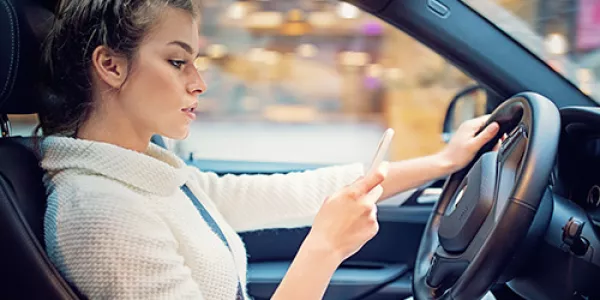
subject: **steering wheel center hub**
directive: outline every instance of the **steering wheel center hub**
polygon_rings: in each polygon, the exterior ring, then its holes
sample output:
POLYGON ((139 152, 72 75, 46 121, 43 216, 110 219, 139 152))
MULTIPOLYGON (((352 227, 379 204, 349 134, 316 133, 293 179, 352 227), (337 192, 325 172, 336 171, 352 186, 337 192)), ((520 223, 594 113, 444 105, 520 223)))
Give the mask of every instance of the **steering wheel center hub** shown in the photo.
POLYGON ((455 195, 449 210, 442 218, 438 235, 441 246, 448 252, 462 252, 466 250, 490 212, 493 206, 496 180, 496 164, 497 152, 488 152, 481 157, 473 166, 462 182, 455 195))

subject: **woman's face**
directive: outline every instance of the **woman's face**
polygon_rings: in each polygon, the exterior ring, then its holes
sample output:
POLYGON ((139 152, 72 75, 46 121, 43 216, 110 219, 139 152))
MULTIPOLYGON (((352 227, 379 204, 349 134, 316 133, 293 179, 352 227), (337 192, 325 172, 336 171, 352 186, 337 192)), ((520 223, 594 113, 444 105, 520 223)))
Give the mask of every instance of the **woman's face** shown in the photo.
POLYGON ((199 48, 199 24, 190 14, 182 10, 169 8, 160 14, 160 19, 141 43, 136 56, 133 61, 131 71, 127 79, 119 90, 119 101, 126 116, 134 125, 137 133, 158 134, 175 139, 182 139, 188 136, 190 124, 195 118, 195 110, 197 106, 197 96, 206 90, 206 86, 194 65, 194 61, 198 54, 199 48))

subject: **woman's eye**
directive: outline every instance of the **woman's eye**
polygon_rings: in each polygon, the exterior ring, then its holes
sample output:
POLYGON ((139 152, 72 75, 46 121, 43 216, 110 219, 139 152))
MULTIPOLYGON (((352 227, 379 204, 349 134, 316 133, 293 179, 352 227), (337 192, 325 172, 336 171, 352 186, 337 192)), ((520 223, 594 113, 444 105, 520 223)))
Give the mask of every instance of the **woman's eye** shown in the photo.
POLYGON ((169 60, 169 63, 175 67, 175 68, 179 69, 183 68, 181 67, 186 64, 186 61, 182 60, 169 60))

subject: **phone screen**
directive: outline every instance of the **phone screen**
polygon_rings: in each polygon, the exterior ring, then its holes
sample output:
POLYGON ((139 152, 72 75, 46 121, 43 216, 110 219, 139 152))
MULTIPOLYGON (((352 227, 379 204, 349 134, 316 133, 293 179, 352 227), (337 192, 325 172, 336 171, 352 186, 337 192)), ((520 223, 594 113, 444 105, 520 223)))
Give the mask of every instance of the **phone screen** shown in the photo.
POLYGON ((389 149, 390 144, 395 132, 392 128, 388 128, 383 134, 378 145, 373 159, 368 169, 368 173, 373 172, 378 168, 385 158, 389 149))

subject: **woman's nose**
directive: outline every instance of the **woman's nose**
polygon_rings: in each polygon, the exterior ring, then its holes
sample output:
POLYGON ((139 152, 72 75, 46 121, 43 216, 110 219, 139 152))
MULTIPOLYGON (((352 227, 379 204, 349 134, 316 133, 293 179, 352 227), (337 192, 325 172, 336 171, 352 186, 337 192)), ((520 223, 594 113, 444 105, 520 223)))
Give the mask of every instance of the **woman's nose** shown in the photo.
POLYGON ((199 71, 195 68, 193 68, 191 72, 190 81, 188 85, 187 89, 189 93, 195 95, 193 96, 197 96, 201 94, 206 91, 207 87, 205 82, 202 77, 199 71))

